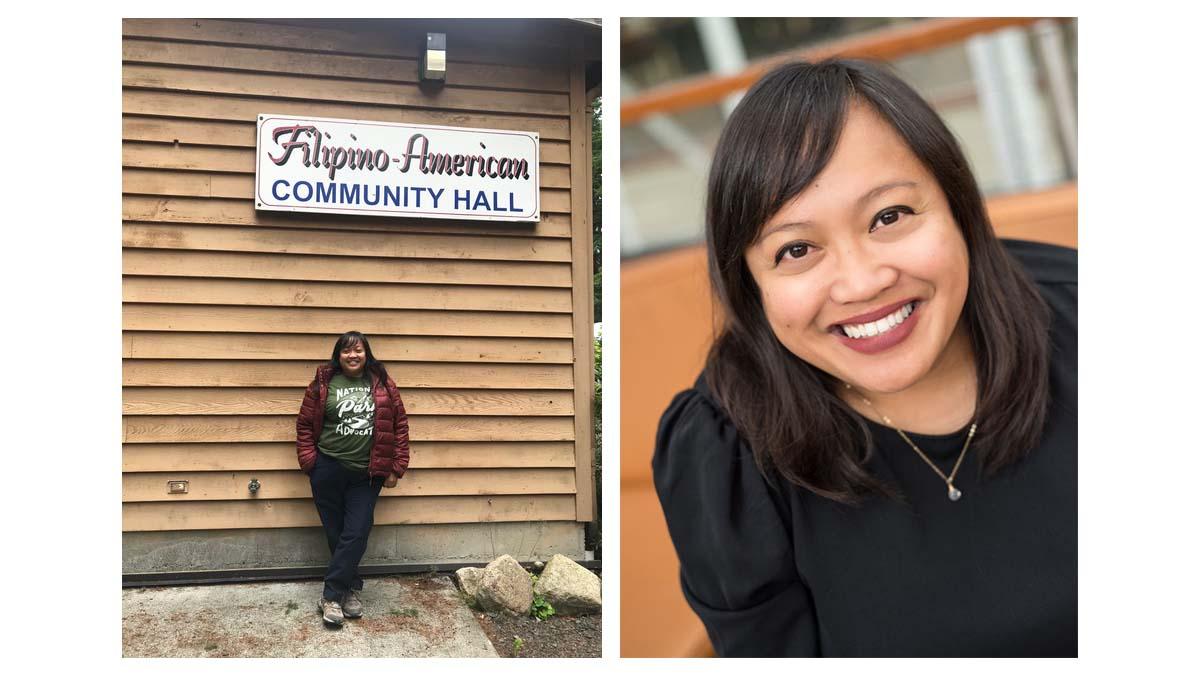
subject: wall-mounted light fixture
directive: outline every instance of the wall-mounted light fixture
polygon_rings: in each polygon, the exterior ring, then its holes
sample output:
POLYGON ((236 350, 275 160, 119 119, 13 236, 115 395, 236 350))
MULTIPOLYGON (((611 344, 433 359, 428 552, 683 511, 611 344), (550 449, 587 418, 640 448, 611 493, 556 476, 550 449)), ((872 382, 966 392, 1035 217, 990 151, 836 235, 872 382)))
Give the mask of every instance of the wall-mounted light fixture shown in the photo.
POLYGON ((427 33, 425 45, 421 52, 420 65, 420 80, 425 81, 444 83, 446 76, 446 33, 427 33))

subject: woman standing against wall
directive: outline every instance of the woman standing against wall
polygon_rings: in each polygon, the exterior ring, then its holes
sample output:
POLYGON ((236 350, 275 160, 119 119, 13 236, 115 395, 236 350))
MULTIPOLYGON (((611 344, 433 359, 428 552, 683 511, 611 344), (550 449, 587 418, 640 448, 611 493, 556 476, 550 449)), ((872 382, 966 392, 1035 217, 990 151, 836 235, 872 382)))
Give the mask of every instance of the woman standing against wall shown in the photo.
POLYGON ((397 388, 382 363, 375 359, 366 336, 351 330, 336 340, 329 362, 320 366, 306 392, 297 421, 297 451, 300 468, 309 476, 313 495, 332 557, 325 577, 323 593, 318 605, 325 624, 339 626, 345 618, 360 618, 364 609, 359 595, 364 583, 356 570, 364 554, 373 521, 373 511, 382 487, 393 488, 406 471, 409 460, 407 416, 397 388))

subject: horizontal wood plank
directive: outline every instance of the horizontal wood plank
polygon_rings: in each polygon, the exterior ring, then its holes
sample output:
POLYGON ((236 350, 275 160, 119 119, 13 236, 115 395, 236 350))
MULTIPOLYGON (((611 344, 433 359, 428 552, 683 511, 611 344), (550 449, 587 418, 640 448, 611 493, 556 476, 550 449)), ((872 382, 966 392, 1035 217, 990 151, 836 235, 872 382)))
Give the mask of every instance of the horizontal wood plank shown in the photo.
POLYGON ((122 92, 123 113, 174 118, 254 122, 263 113, 390 122, 537 132, 541 139, 569 140, 569 120, 565 117, 544 117, 444 110, 403 108, 332 102, 324 99, 301 101, 179 92, 127 89, 122 92))
MULTIPOLYGON (((294 441, 296 437, 296 415, 229 416, 217 415, 141 416, 126 415, 122 419, 122 441, 128 443, 199 442, 243 442, 294 441)), ((574 440, 574 429, 571 417, 512 417, 431 415, 427 416, 408 415, 410 439, 420 441, 550 441, 574 440)))
MULTIPOLYGON (((287 471, 126 473, 122 478, 122 502, 179 502, 225 500, 263 500, 312 498, 309 477, 297 469, 287 471), (168 481, 188 481, 188 493, 172 494, 168 493, 168 481), (254 495, 248 491, 251 479, 259 480, 259 490, 254 495)), ((388 490, 389 497, 495 495, 575 494, 575 478, 573 469, 553 468, 519 468, 515 469, 415 469, 405 474, 395 488, 388 490)))
POLYGON ((275 281, 271 280, 211 279, 132 276, 123 278, 123 298, 125 302, 186 304, 310 307, 344 307, 542 312, 569 312, 571 308, 570 289, 362 283, 275 281))
POLYGON ((127 114, 122 117, 122 141, 230 147, 239 148, 255 148, 257 136, 256 116, 244 121, 227 121, 159 118, 127 114))
POLYGON ((236 199, 253 199, 254 179, 248 175, 189 173, 174 171, 155 171, 122 169, 122 193, 126 195, 139 195, 236 199))
MULTIPOLYGON (((244 122, 163 118, 127 115, 122 118, 122 140, 172 144, 233 147, 255 149, 257 126, 254 120, 255 116, 244 122)), ((570 164, 569 143, 541 137, 539 145, 540 153, 539 161, 543 164, 570 164)))
POLYGON ((429 234, 336 232, 302 229, 257 229, 235 228, 210 225, 156 225, 140 223, 126 223, 122 229, 122 245, 129 248, 152 248, 265 253, 291 253, 358 257, 368 252, 372 257, 559 262, 570 262, 570 242, 566 240, 542 238, 466 236, 429 234))
POLYGON ((131 276, 162 276, 319 281, 423 283, 429 284, 519 286, 569 288, 571 284, 571 264, 558 262, 446 260, 412 259, 234 252, 217 252, 165 249, 145 249, 127 248, 122 251, 122 273, 131 276))
POLYGON ((125 304, 122 309, 122 325, 125 330, 156 331, 315 334, 334 339, 350 328, 371 335, 417 335, 527 337, 571 337, 570 315, 563 314, 476 312, 442 312, 434 310, 386 310, 364 309, 297 308, 149 304, 125 304))
POLYGON ((388 20, 385 26, 377 20, 367 21, 361 29, 349 30, 308 22, 303 25, 286 25, 277 21, 191 19, 127 19, 122 26, 123 36, 242 45, 265 46, 313 51, 415 58, 426 32, 453 32, 455 61, 480 62, 529 63, 545 67, 566 64, 570 55, 569 47, 583 37, 593 43, 598 41, 598 30, 567 31, 552 21, 519 19, 502 20, 420 19, 388 20))
POLYGON ((283 48, 295 48, 299 45, 314 51, 342 52, 388 56, 413 57, 417 52, 417 45, 396 44, 380 35, 355 33, 325 28, 275 25, 249 21, 177 18, 173 19, 155 19, 123 18, 122 23, 122 36, 133 37, 211 42, 221 44, 264 45, 283 48))
MULTIPOLYGON (((264 442, 260 443, 164 443, 124 444, 122 454, 122 471, 127 473, 146 472, 197 471, 296 470, 298 466, 295 442, 264 442)), ((503 442, 499 443, 426 441, 411 443, 410 469, 421 469, 574 467, 574 445, 566 442, 503 442)))
MULTIPOLYGON (((128 387, 123 390, 123 413, 134 415, 259 415, 296 414, 304 393, 304 388, 260 388, 128 387)), ((573 414, 573 402, 567 390, 549 391, 447 389, 400 389, 401 396, 409 415, 454 415, 559 416, 573 414)))
MULTIPOLYGON (((312 53, 253 47, 238 47, 144 40, 127 38, 122 42, 122 60, 126 63, 183 66, 324 77, 414 83, 419 82, 419 65, 415 54, 409 57, 381 57, 312 53)), ((445 87, 469 86, 496 89, 521 89, 565 93, 569 88, 566 68, 558 68, 462 63, 457 63, 446 71, 445 87)))
MULTIPOLYGON (((312 381, 318 361, 221 361, 125 359, 123 363, 123 386, 228 387, 305 387, 312 381)), ((388 371, 400 388, 550 389, 571 389, 573 380, 571 365, 552 364, 456 364, 417 363, 388 363, 388 371)))
MULTIPOLYGON (((159 189, 174 189, 181 196, 191 196, 253 198, 253 178, 256 168, 253 149, 216 146, 172 145, 125 141, 122 145, 122 167, 148 169, 172 169, 187 172, 179 175, 173 185, 170 180, 178 174, 167 174, 157 182, 167 186, 159 189), (190 173, 199 171, 237 173, 226 178, 229 185, 225 190, 234 194, 199 193, 199 189, 195 186, 204 175, 193 177, 190 173), (242 194, 238 193, 237 186, 245 185, 249 176, 250 189, 242 194), (183 185, 182 181, 191 178, 194 182, 190 185, 183 185)), ((123 193, 143 193, 154 176, 154 172, 124 170, 123 175, 123 193)))
POLYGON ((355 216, 350 218, 298 213, 280 214, 267 211, 257 212, 252 201, 239 199, 123 195, 122 216, 124 221, 137 221, 146 225, 187 224, 233 226, 273 229, 280 228, 316 231, 362 232, 374 235, 400 233, 462 234, 477 236, 525 238, 530 237, 566 238, 570 236, 570 214, 544 212, 538 223, 517 223, 355 216))
POLYGON ((415 84, 390 83, 223 71, 213 71, 161 66, 125 64, 122 69, 122 83, 123 87, 228 95, 246 95, 274 99, 311 100, 329 100, 349 103, 475 111, 502 112, 555 116, 568 114, 567 94, 530 92, 495 92, 466 88, 445 87, 431 95, 415 84))
MULTIPOLYGON (((319 361, 330 356, 333 341, 327 337, 315 336, 201 333, 141 332, 126 332, 123 336, 123 358, 179 359, 239 359, 319 361)), ((404 361, 529 363, 572 363, 571 342, 565 339, 468 337, 407 337, 380 336, 371 338, 373 355, 385 362, 404 361)))
MULTIPOLYGON (((165 503, 131 503, 122 505, 122 531, 155 531, 258 528, 313 527, 321 525, 314 504, 311 498, 290 500, 255 500, 211 502, 165 503)), ((375 525, 573 520, 575 511, 574 495, 497 495, 493 496, 400 497, 385 496, 378 501, 374 514, 375 525)))

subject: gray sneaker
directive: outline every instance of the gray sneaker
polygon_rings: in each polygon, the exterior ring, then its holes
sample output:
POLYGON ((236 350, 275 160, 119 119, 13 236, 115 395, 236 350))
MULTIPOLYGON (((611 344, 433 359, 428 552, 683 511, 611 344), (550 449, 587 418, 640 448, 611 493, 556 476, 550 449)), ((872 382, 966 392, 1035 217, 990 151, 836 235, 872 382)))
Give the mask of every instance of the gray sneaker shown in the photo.
POLYGON ((322 614, 323 621, 328 625, 341 626, 344 620, 344 616, 341 604, 336 601, 326 599, 322 597, 318 603, 318 609, 322 614))
POLYGON ((342 605, 342 610, 345 617, 355 619, 361 617, 363 612, 363 605, 359 596, 359 591, 354 590, 350 590, 344 599, 342 605))

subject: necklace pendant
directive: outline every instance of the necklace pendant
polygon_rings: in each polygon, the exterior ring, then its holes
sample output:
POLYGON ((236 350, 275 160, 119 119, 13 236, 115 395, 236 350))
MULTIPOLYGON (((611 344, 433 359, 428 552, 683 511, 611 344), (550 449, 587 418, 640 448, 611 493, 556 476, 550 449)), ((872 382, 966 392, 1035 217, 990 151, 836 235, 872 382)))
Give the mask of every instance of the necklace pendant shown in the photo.
POLYGON ((948 496, 951 501, 957 501, 962 497, 962 492, 956 488, 952 484, 948 484, 948 496))

